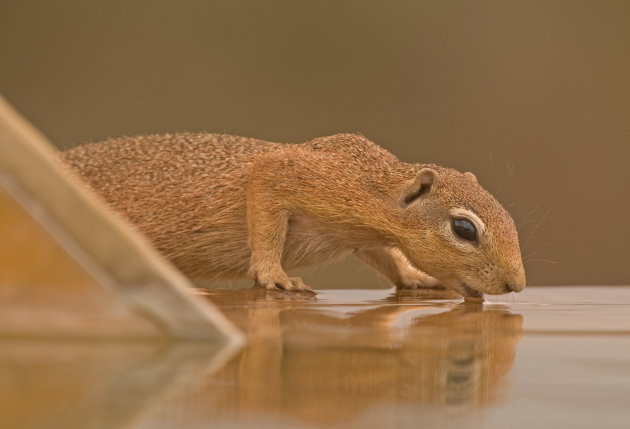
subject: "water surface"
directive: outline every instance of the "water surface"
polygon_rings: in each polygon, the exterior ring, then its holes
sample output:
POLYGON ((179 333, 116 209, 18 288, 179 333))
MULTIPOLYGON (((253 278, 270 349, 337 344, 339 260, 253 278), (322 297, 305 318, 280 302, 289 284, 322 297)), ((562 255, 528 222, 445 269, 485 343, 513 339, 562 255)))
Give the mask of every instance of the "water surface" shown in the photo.
POLYGON ((516 427, 629 428, 630 415, 630 287, 543 287, 527 289, 523 294, 488 298, 483 304, 466 303, 449 291, 396 292, 392 290, 324 290, 315 297, 254 289, 199 291, 217 304, 248 336, 248 343, 240 351, 196 343, 181 344, 96 341, 50 341, 4 340, 0 342, 0 427, 45 428, 137 427, 142 428, 260 427, 265 428, 357 427, 364 428, 400 427, 493 428, 516 427))

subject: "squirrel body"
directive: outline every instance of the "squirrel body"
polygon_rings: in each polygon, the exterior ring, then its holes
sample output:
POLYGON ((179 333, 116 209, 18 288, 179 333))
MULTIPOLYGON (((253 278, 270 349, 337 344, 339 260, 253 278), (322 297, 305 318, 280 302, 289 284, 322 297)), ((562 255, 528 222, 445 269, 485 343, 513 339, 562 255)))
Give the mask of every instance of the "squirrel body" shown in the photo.
POLYGON ((401 288, 447 286, 467 297, 480 297, 484 293, 497 294, 523 290, 525 283, 517 232, 511 217, 496 200, 478 184, 474 175, 430 164, 407 164, 359 134, 340 134, 319 138, 300 144, 284 144, 228 135, 200 133, 183 133, 116 138, 83 145, 61 153, 62 159, 95 191, 142 232, 169 259, 185 274, 193 278, 215 279, 251 276, 257 284, 269 289, 304 290, 309 288, 298 278, 289 278, 285 270, 322 263, 353 253, 401 288))

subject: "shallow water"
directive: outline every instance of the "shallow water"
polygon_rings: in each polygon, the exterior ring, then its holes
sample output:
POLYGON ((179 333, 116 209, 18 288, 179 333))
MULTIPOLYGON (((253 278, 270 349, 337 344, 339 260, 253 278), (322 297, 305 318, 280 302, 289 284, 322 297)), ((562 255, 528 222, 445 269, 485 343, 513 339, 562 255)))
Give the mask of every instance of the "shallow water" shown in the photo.
POLYGON ((628 428, 630 419, 630 287, 538 287, 519 294, 488 298, 484 304, 466 303, 448 291, 423 291, 398 294, 393 290, 328 290, 316 296, 254 290, 202 290, 248 335, 248 344, 239 350, 195 343, 182 344, 87 341, 0 341, 0 428, 108 428, 295 427, 406 427, 487 428, 522 427, 628 428))

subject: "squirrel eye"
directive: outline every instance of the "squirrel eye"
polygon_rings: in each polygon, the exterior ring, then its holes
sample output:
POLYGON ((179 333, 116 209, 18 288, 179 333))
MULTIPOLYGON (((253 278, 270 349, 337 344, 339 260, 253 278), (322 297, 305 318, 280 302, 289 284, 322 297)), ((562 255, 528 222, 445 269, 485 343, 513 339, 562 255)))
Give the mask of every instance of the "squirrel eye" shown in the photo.
POLYGON ((454 232, 461 238, 468 241, 473 242, 477 242, 477 234, 475 226, 469 221, 465 219, 454 219, 452 223, 454 232))

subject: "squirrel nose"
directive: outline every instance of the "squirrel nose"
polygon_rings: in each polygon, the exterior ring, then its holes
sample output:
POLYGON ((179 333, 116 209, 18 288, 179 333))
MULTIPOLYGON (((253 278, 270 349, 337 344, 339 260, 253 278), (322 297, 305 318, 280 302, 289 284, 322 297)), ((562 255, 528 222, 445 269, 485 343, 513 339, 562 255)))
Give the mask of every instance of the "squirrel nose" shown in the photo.
POLYGON ((523 267, 515 272, 513 274, 510 279, 505 282, 505 288, 506 292, 521 292, 525 288, 526 284, 526 280, 524 271, 523 267))
POLYGON ((509 283, 505 283, 505 286, 506 292, 521 292, 524 288, 525 287, 525 283, 520 283, 516 282, 510 283, 512 282, 507 282, 509 283))

